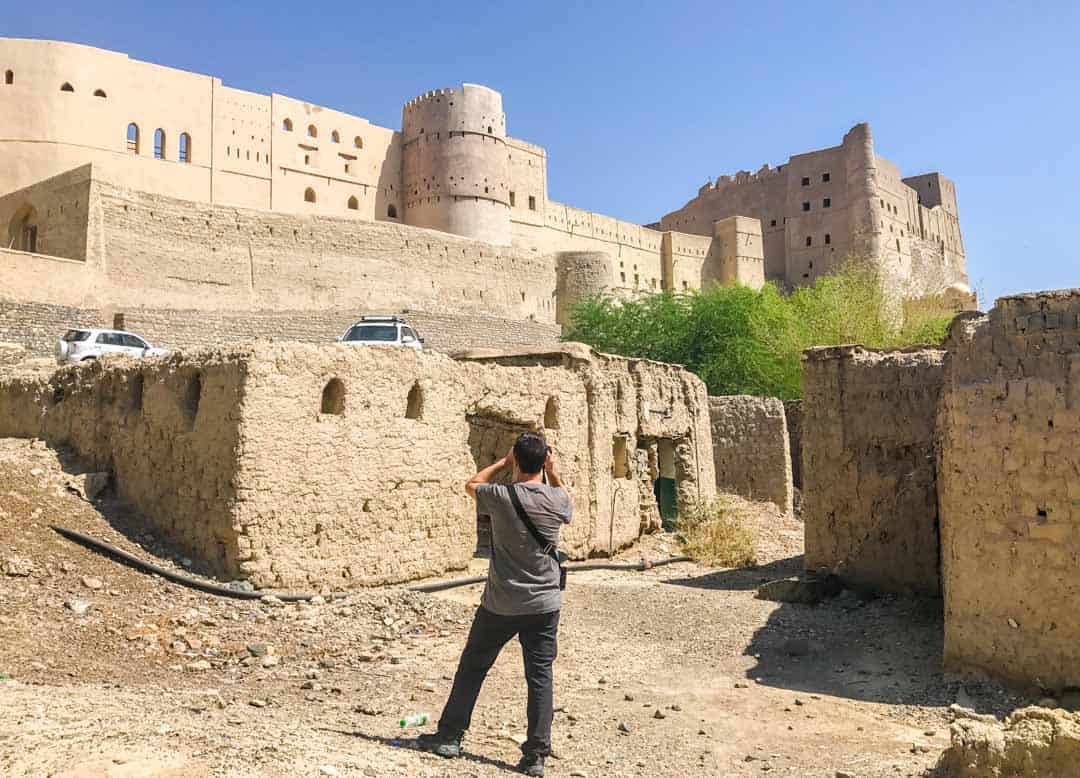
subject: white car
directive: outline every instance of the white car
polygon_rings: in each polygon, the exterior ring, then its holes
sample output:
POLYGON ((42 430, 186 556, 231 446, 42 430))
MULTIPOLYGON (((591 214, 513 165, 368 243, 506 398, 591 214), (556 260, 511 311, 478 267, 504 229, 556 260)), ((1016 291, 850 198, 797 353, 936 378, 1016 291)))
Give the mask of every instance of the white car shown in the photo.
POLYGON ((57 363, 61 365, 92 360, 112 355, 121 355, 139 358, 167 355, 167 350, 154 347, 141 337, 131 333, 115 330, 93 329, 70 329, 58 340, 55 351, 57 363))
POLYGON ((395 316, 363 316, 360 320, 351 325, 337 341, 352 345, 404 347, 422 351, 424 341, 403 318, 395 316))

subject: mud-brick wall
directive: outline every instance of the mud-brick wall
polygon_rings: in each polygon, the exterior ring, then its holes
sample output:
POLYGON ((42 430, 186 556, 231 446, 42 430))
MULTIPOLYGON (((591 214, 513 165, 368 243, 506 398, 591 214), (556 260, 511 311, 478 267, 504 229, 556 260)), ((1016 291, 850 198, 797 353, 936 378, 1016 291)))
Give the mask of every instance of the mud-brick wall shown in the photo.
POLYGON ((718 491, 738 494, 749 499, 772 502, 786 513, 792 512, 793 486, 790 448, 784 403, 777 399, 739 395, 731 396, 709 397, 709 404, 716 483, 718 491))
POLYGON ((877 590, 935 595, 940 592, 939 545, 934 446, 936 413, 943 383, 944 351, 876 352, 855 345, 810 350, 804 355, 803 450, 803 508, 806 568, 834 568, 848 583, 877 590))
POLYGON ((940 495, 945 613, 944 659, 947 669, 984 671, 1011 680, 1051 689, 1080 687, 1080 469, 1080 289, 1002 298, 987 317, 962 319, 954 323, 948 344, 950 358, 941 411, 940 495))

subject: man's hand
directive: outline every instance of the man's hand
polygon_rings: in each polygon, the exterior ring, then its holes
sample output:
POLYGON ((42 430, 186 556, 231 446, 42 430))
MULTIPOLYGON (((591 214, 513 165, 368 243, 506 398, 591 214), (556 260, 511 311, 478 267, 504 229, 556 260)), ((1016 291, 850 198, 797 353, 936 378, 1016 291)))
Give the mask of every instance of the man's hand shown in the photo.
POLYGON ((548 483, 550 486, 566 489, 560 477, 556 471, 553 455, 549 447, 544 466, 544 470, 547 476, 548 483))

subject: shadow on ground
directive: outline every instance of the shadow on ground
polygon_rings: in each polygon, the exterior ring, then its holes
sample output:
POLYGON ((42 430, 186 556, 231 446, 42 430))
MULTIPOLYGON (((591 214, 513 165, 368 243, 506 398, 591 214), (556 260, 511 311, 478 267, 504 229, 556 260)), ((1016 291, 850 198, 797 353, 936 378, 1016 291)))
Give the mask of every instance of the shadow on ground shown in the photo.
MULTIPOLYGON (((757 661, 745 676, 759 684, 796 691, 895 705, 946 707, 956 702, 980 712, 1001 715, 1028 701, 993 682, 947 678, 941 669, 944 631, 942 600, 937 598, 894 596, 866 597, 846 589, 841 595, 815 606, 776 602, 764 625, 755 630, 743 653, 757 661)), ((802 573, 803 556, 795 556, 758 567, 712 573, 698 577, 670 580, 666 583, 709 590, 749 591, 766 581, 802 573)))
POLYGON ((763 583, 768 581, 800 574, 803 569, 804 556, 798 555, 759 566, 723 570, 696 577, 670 579, 664 580, 665 584, 685 586, 706 589, 737 591, 754 590, 763 583))
MULTIPOLYGON (((415 738, 392 738, 370 734, 355 730, 351 731, 328 728, 319 728, 323 731, 358 738, 369 742, 381 744, 391 748, 404 749, 418 751, 415 738)), ((507 771, 516 773, 516 766, 502 760, 488 757, 465 750, 456 760, 445 760, 449 765, 455 761, 486 765, 507 771)))

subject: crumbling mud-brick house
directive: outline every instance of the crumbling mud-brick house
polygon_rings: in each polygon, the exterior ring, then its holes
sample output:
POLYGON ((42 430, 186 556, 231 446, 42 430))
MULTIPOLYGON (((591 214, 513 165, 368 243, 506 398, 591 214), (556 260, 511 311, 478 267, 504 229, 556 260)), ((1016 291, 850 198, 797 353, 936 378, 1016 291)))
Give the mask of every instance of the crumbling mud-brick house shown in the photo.
POLYGON ((59 370, 52 377, 16 376, 0 379, 0 436, 34 436, 73 448, 92 465, 113 472, 117 494, 140 512, 147 525, 219 577, 246 577, 259 587, 343 587, 404 581, 462 568, 477 548, 477 518, 462 485, 472 473, 505 454, 520 430, 541 430, 548 437, 573 497, 575 520, 564 532, 563 548, 577 559, 625 546, 660 523, 657 494, 673 493, 677 509, 714 493, 707 399, 703 382, 677 366, 603 356, 572 343, 546 352, 475 352, 466 360, 408 350, 288 343, 199 351, 146 361, 111 360, 59 370))
POLYGON ((939 417, 940 439, 939 490, 945 609, 944 661, 947 669, 984 671, 1051 690, 1080 686, 1080 537, 1080 332, 1080 289, 1003 297, 986 317, 957 321, 949 340, 950 359, 939 417))

